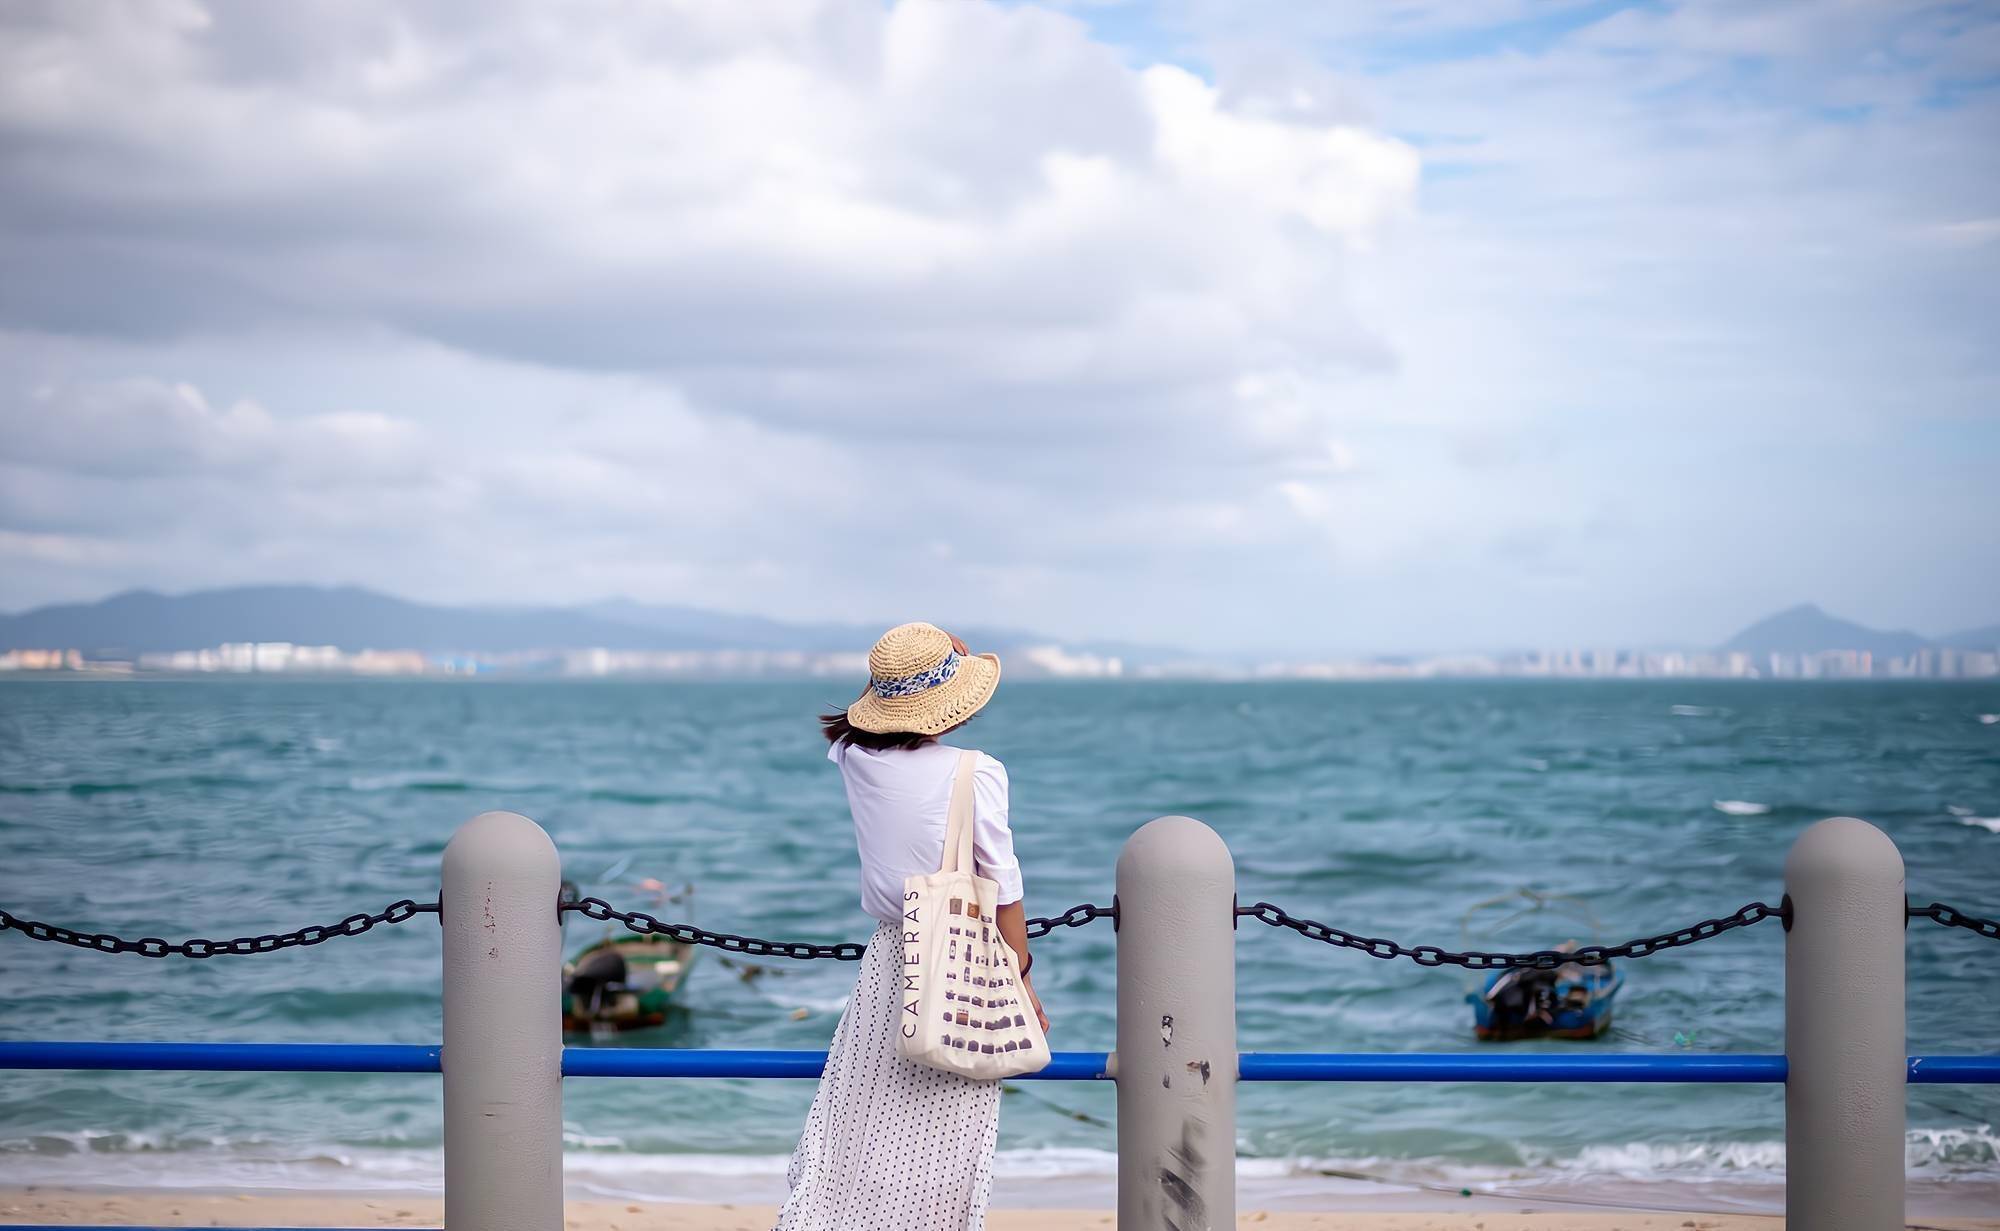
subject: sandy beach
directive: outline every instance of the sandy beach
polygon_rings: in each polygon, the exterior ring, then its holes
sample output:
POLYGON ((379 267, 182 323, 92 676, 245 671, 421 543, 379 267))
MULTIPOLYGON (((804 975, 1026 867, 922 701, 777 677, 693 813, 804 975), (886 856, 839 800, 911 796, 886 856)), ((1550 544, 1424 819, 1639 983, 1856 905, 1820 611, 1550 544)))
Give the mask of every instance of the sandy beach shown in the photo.
MULTIPOLYGON (((439 1227, 443 1201, 433 1196, 268 1195, 93 1191, 40 1187, 0 1189, 0 1226, 44 1223, 59 1225, 138 1225, 184 1227, 439 1227)), ((1250 1211, 1240 1214, 1237 1227, 1268 1231, 1776 1231, 1785 1225, 1781 1217, 1608 1210, 1585 1213, 1413 1210, 1328 1212, 1250 1211)), ((776 1212, 771 1206, 569 1201, 564 1225, 572 1231, 768 1231, 776 1212)), ((986 1223, 990 1231, 1096 1231, 1116 1225, 1110 1210, 992 1210, 986 1223)), ((1922 1231, 2000 1231, 2000 1219, 1945 1219, 1907 1224, 1922 1231)))

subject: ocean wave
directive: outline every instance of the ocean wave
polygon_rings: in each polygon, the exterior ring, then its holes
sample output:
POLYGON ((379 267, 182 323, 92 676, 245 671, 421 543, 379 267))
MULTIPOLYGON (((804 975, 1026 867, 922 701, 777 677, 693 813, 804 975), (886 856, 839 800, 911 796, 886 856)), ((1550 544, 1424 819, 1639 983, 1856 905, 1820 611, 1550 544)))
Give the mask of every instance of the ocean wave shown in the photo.
POLYGON ((362 775, 349 778, 348 788, 358 793, 390 792, 401 791, 441 793, 463 793, 477 789, 474 784, 463 779, 433 775, 388 774, 384 775, 362 775))
POLYGON ((596 1134, 586 1133, 577 1125, 565 1121, 562 1127, 562 1137, 565 1150, 621 1150, 625 1148, 624 1140, 614 1135, 596 1134))
POLYGON ((1682 704, 1670 705, 1669 713, 1674 716, 1685 717, 1705 717, 1713 715, 1716 711, 1711 708, 1699 706, 1682 704))
POLYGON ((345 782, 346 790, 358 794, 392 794, 396 793, 447 794, 482 793, 500 796, 532 794, 544 795, 561 787, 548 782, 532 779, 510 780, 488 780, 432 771, 408 771, 388 773, 352 775, 345 782))
POLYGON ((1972 1128, 1938 1128, 1909 1130, 1906 1134, 1906 1158, 1913 1169, 1942 1167, 1954 1169, 1967 1168, 1989 1171, 2000 1158, 2000 1136, 1992 1125, 1982 1124, 1972 1128))
MULTIPOLYGON (((61 1155, 147 1151, 167 1148, 167 1140, 159 1135, 136 1131, 87 1130, 46 1132, 29 1137, 0 1140, 0 1156, 16 1154, 61 1155)), ((206 1144, 224 1144, 219 1141, 206 1144)))
POLYGON ((73 781, 15 782, 0 783, 0 795, 66 795, 78 798, 98 796, 177 791, 192 788, 198 790, 259 790, 268 788, 275 779, 262 779, 233 774, 197 773, 169 773, 134 778, 86 779, 73 781))
POLYGON ((583 796, 586 801, 593 802, 617 803, 649 807, 687 803, 697 797, 682 793, 662 793, 628 789, 594 788, 586 791, 583 796))
POLYGON ((379 1020, 381 1015, 399 1010, 418 1012, 436 1009, 439 993, 435 986, 413 985, 390 982, 377 982, 366 985, 340 988, 307 986, 278 989, 242 1003, 240 1021, 254 1023, 273 1021, 322 1024, 347 1020, 379 1020))
POLYGON ((1782 1181, 1786 1150, 1782 1141, 1710 1143, 1630 1143, 1587 1146, 1570 1158, 1548 1160, 1545 1166, 1555 1172, 1579 1172, 1636 1180, 1671 1177, 1689 1179, 1752 1178, 1782 1181))
POLYGON ((1713 800, 1712 805, 1715 811, 1732 816, 1759 816, 1769 814, 1772 810, 1770 805, 1754 801, 1734 800, 1713 800))
POLYGON ((143 783, 127 781, 112 781, 106 782, 84 781, 46 788, 50 792, 65 792, 73 796, 85 797, 106 794, 121 794, 137 792, 173 784, 160 781, 143 783))
MULTIPOLYGON (((265 1141, 87 1131, 0 1140, 0 1182, 226 1188, 349 1187, 367 1190, 436 1190, 442 1173, 442 1150, 435 1148, 381 1148, 307 1144, 291 1147, 265 1141)), ((1328 1179, 1420 1186, 1556 1186, 1585 1177, 1635 1182, 1745 1182, 1782 1184, 1786 1150, 1781 1140, 1728 1142, 1636 1142, 1590 1145, 1571 1152, 1524 1149, 1520 1164, 1473 1164, 1449 1159, 1376 1155, 1240 1157, 1236 1171, 1243 1182, 1328 1179)), ((609 1195, 672 1198, 719 1180, 745 1181, 744 1189, 765 1195, 780 1188, 789 1157, 784 1154, 639 1152, 617 1137, 584 1133, 576 1124, 564 1124, 564 1173, 571 1188, 609 1195)), ((2000 1143, 1992 1125, 1911 1129, 1904 1136, 1910 1177, 1934 1182, 1993 1181, 2000 1143)), ((998 1150, 994 1173, 1001 1181, 1114 1180, 1117 1173, 1117 1154, 1097 1148, 1053 1146, 998 1150)))
POLYGON ((1982 828, 1992 833, 2000 834, 2000 817, 1985 817, 1969 815, 1958 818, 1960 824, 1982 828))
POLYGON ((1993 725, 2000 724, 2000 713, 1982 713, 1977 716, 1979 722, 1984 725, 1993 725))

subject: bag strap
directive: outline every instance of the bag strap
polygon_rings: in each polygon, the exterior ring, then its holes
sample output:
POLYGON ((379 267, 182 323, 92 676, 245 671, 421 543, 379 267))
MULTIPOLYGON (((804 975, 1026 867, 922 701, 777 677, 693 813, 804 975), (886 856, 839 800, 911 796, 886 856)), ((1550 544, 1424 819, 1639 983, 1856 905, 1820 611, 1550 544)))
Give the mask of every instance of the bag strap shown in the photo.
POLYGON ((940 872, 974 872, 974 806, 973 775, 979 753, 971 750, 960 750, 948 810, 948 820, 940 872))

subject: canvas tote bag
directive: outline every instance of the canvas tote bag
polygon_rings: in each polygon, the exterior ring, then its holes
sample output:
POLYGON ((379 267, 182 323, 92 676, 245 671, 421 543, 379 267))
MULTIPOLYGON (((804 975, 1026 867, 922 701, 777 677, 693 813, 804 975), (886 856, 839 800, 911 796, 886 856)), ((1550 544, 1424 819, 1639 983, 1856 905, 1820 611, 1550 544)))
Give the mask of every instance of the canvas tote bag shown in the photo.
POLYGON ((906 876, 902 935, 904 958, 897 1049, 904 1058, 975 1079, 996 1079, 1038 1070, 1049 1064, 1050 1052, 1040 1025, 1020 983, 1015 953, 1001 936, 994 918, 997 884, 974 873, 973 773, 978 753, 961 750, 951 793, 942 863, 937 873, 906 876))

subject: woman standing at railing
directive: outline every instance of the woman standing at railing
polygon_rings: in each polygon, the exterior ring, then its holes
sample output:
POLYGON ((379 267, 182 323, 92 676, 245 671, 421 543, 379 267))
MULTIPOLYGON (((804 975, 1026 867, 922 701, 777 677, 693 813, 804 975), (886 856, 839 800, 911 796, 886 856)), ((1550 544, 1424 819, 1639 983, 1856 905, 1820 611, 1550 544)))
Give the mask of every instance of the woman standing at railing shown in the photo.
MULTIPOLYGON (((901 932, 905 877, 933 872, 940 865, 959 750, 939 743, 939 737, 963 725, 992 697, 1001 674, 997 656, 971 654, 962 641, 929 624, 912 623, 887 632, 869 652, 870 686, 846 711, 820 718, 849 800, 861 864, 863 909, 877 920, 856 987, 832 1039, 827 1064, 788 1170, 790 1194, 777 1223, 779 1231, 979 1231, 983 1226, 998 1125, 999 1082, 973 1080, 901 1057, 896 1040, 904 947, 901 932)), ((1008 822, 1008 780, 1002 763, 980 752, 972 775, 976 871, 999 885, 995 923, 1017 956, 1022 985, 1045 1031, 1048 1023, 1031 985, 1021 879, 1008 822)))

